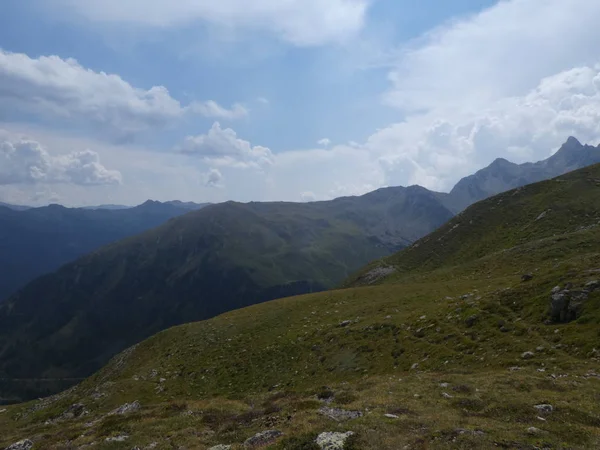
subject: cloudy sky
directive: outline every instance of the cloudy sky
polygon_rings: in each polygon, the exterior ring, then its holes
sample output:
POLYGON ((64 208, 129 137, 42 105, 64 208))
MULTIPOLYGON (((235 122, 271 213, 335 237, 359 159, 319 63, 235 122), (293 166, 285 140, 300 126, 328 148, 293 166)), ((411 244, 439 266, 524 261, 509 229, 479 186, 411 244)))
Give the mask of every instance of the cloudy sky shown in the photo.
POLYGON ((457 180, 501 157, 517 162, 545 159, 571 135, 591 144, 600 143, 600 1, 586 0, 253 0, 0 0, 0 201, 38 205, 57 202, 73 206, 105 203, 138 204, 148 199, 196 201, 309 200, 364 193, 383 186, 420 184, 435 190, 449 190, 457 180))

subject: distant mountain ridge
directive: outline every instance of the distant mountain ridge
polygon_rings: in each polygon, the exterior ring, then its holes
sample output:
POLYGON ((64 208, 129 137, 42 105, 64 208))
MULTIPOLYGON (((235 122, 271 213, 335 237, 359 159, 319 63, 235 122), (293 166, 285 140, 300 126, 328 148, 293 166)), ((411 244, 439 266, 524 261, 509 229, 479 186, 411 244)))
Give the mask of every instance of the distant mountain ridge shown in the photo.
POLYGON ((575 137, 570 137, 554 155, 545 160, 533 163, 516 164, 501 158, 497 159, 487 167, 459 181, 449 194, 446 203, 453 211, 458 212, 481 200, 508 190, 558 176, 568 172, 600 162, 600 146, 596 147, 588 145, 582 145, 575 137))
POLYGON ((189 212, 190 206, 175 202, 163 203, 149 201, 136 207, 124 209, 96 209, 68 208, 58 205, 36 208, 17 209, 0 206, 0 301, 36 277, 56 270, 61 266, 104 245, 139 233, 162 224, 170 219, 189 212))

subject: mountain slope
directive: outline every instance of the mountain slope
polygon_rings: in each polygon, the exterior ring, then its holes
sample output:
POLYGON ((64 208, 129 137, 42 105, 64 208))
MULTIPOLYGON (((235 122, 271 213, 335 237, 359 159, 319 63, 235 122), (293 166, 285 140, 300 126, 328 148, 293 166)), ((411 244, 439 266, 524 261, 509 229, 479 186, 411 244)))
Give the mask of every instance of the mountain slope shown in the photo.
POLYGON ((384 261, 387 267, 394 265, 397 271, 374 286, 339 290, 274 301, 227 313, 211 320, 179 326, 160 333, 118 355, 106 367, 80 385, 58 396, 9 408, 0 418, 0 443, 7 445, 27 437, 43 448, 79 447, 92 444, 105 448, 177 448, 204 449, 221 444, 243 449, 245 440, 266 429, 284 432, 269 449, 315 449, 315 439, 322 431, 355 432, 345 448, 371 450, 477 448, 597 448, 600 444, 600 430, 598 329, 600 313, 600 166, 593 166, 555 179, 516 190, 474 205, 444 227, 384 261), (576 316, 566 321, 551 317, 550 310, 558 293, 577 300, 576 316), (128 402, 129 413, 109 414, 128 402), (122 443, 106 443, 118 437, 122 443))
POLYGON ((596 147, 581 144, 576 138, 570 137, 557 152, 548 159, 535 163, 515 164, 504 159, 497 159, 489 166, 468 177, 461 180, 451 191, 447 203, 453 211, 458 212, 472 204, 496 194, 515 188, 558 176, 562 174, 600 162, 600 146, 596 147))
POLYGON ((139 233, 159 225, 174 217, 187 213, 189 208, 174 204, 165 204, 149 201, 137 207, 121 210, 89 210, 74 208, 67 208, 57 205, 20 211, 0 207, 0 301, 30 281, 41 275, 57 270, 60 266, 104 245, 139 233))
MULTIPOLYGON (((229 310, 280 297, 323 290, 336 285, 369 261, 390 254, 447 221, 452 215, 433 194, 422 187, 383 189, 360 197, 305 204, 283 203, 229 203, 214 205, 172 220, 158 228, 103 248, 63 267, 56 273, 37 279, 5 302, 0 309, 0 378, 71 378, 89 375, 120 350, 156 332, 176 324, 208 318, 229 310)), ((14 390, 0 388, 0 395, 5 397, 14 390)))

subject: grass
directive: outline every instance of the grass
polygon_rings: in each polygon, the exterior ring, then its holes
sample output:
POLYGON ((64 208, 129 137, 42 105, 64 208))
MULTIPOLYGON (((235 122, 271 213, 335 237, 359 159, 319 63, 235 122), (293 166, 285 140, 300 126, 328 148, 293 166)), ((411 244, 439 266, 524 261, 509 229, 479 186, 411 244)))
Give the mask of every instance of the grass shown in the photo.
MULTIPOLYGON (((93 442, 98 449, 148 448, 154 442, 157 449, 204 449, 219 444, 233 444, 235 450, 257 432, 276 428, 285 434, 268 449, 314 449, 314 438, 323 431, 354 431, 346 449, 596 448, 600 446, 600 291, 592 292, 578 320, 563 325, 547 321, 551 288, 571 282, 577 289, 600 276, 600 227, 596 227, 600 198, 593 180, 600 177, 599 166, 564 177, 566 181, 529 187, 471 208, 456 219, 464 221, 474 214, 481 216, 477 235, 465 225, 458 237, 447 236, 453 222, 411 248, 383 262, 396 267, 396 272, 377 284, 279 300, 234 311, 208 321, 184 325, 160 333, 114 358, 108 366, 70 391, 50 399, 9 407, 0 416, 0 447, 26 437, 33 439, 39 449, 79 448, 93 442), (362 418, 338 423, 318 413, 323 405, 364 412, 362 418), (73 403, 83 403, 91 413, 86 417, 52 424, 73 403), (138 399, 142 410, 123 416, 107 416, 112 409, 138 399), (545 225, 535 220, 551 200, 559 216, 545 225), (553 411, 545 414, 534 407, 541 404, 552 404, 553 411), (126 442, 106 442, 106 438, 127 434, 126 442), (514 227, 494 225, 501 216, 514 227), (444 235, 446 246, 428 244, 444 235), (524 272, 534 275, 530 282, 521 282, 524 272), (525 360, 521 354, 531 351, 534 357, 525 360), (496 213, 499 203, 508 210, 496 213), (486 209, 495 219, 486 220, 486 209)), ((348 285, 361 283, 360 273, 348 285)))

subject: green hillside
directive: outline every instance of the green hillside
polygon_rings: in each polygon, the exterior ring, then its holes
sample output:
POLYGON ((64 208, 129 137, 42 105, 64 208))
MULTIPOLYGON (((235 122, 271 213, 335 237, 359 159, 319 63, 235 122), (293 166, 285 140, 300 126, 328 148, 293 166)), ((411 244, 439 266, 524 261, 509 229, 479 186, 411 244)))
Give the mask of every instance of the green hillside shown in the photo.
POLYGON ((209 318, 230 310, 282 297, 320 291, 336 286, 369 261, 390 254, 447 221, 452 215, 431 192, 419 187, 383 189, 363 196, 306 204, 284 203, 228 203, 213 205, 170 221, 158 228, 102 248, 62 268, 53 274, 37 279, 0 306, 0 399, 28 399, 54 392, 92 374, 125 348, 171 326, 209 318))
POLYGON ((475 205, 440 229, 407 249, 360 272, 347 285, 373 284, 269 302, 232 312, 207 321, 184 325, 164 331, 115 357, 103 370, 69 391, 48 399, 8 407, 0 415, 0 444, 8 445, 21 439, 31 439, 37 449, 95 448, 100 449, 205 449, 221 444, 237 449, 258 432, 277 430, 284 434, 268 442, 265 448, 298 450, 319 448, 314 441, 321 432, 353 432, 344 449, 553 448, 586 449, 600 447, 600 281, 600 166, 593 166, 555 179, 513 191, 475 205), (137 401, 123 414, 109 412, 137 401))

